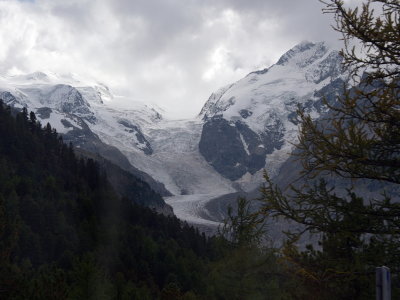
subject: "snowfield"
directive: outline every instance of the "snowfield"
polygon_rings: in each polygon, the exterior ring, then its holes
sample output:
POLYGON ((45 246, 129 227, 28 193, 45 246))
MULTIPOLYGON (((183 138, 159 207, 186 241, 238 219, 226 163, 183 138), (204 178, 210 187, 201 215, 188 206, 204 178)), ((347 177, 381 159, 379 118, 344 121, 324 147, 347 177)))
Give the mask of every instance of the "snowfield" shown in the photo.
POLYGON ((162 120, 156 126, 148 127, 144 130, 154 150, 154 154, 150 156, 145 156, 141 153, 137 154, 128 151, 124 152, 133 165, 145 171, 158 181, 163 182, 168 190, 175 195, 186 194, 221 194, 235 192, 232 182, 218 174, 205 160, 199 152, 198 147, 202 127, 202 123, 198 120, 162 120))
MULTIPOLYGON (((10 76, 0 76, 0 95, 6 103, 20 108, 24 106, 35 112, 39 121, 44 125, 48 122, 60 133, 83 132, 93 133, 104 143, 115 147, 123 153, 132 165, 162 183, 174 196, 165 198, 166 202, 172 206, 176 215, 183 220, 214 232, 220 223, 212 217, 205 207, 210 200, 219 196, 243 190, 248 191, 256 189, 263 181, 263 167, 252 175, 248 172, 236 181, 232 181, 219 174, 199 151, 199 145, 205 120, 219 116, 230 122, 231 127, 238 121, 244 123, 255 133, 260 135, 267 130, 276 131, 283 136, 283 145, 265 156, 265 167, 271 176, 277 175, 281 165, 285 162, 293 148, 292 144, 297 138, 298 129, 296 123, 288 117, 296 111, 298 103, 313 105, 319 98, 315 96, 315 92, 328 85, 336 78, 343 76, 339 69, 340 63, 337 52, 328 48, 324 43, 303 42, 282 56, 278 63, 267 69, 251 73, 237 82, 226 86, 213 93, 205 104, 198 118, 187 120, 165 120, 160 109, 151 105, 133 101, 122 96, 115 96, 107 86, 94 80, 84 80, 73 74, 63 75, 39 72, 26 75, 10 76)), ((240 135, 241 144, 245 152, 250 155, 250 147, 244 136, 240 135)), ((312 117, 318 117, 318 112, 311 110, 312 117)), ((269 144, 259 144, 260 150, 269 144)))

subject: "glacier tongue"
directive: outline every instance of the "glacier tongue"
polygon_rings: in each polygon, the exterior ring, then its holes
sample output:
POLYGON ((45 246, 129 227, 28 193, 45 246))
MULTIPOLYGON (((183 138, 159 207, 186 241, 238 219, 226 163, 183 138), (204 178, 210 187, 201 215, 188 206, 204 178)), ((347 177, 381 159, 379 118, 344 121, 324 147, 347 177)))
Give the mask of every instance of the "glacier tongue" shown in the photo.
POLYGON ((187 194, 219 194, 228 193, 236 191, 232 186, 232 182, 218 174, 204 159, 197 150, 202 128, 202 122, 194 120, 187 120, 173 121, 163 120, 154 126, 146 128, 145 133, 149 136, 149 140, 154 149, 154 154, 149 157, 144 157, 143 154, 131 153, 128 148, 124 152, 132 164, 144 170, 157 180, 164 183, 167 189, 176 195, 187 194))
POLYGON ((212 217, 207 210, 206 205, 211 199, 216 198, 223 195, 213 194, 194 194, 192 195, 181 195, 169 197, 164 198, 165 202, 173 207, 174 211, 177 217, 188 222, 198 227, 204 232, 208 234, 215 234, 221 225, 221 220, 217 220, 212 217))
POLYGON ((31 74, 8 77, 3 77, 0 81, 1 96, 9 101, 6 102, 20 108, 24 106, 36 113, 38 118, 44 125, 48 122, 62 134, 71 134, 76 131, 76 138, 86 139, 88 133, 84 128, 91 131, 105 144, 114 146, 124 154, 132 165, 148 174, 156 180, 163 183, 170 192, 176 195, 187 194, 222 194, 236 191, 231 181, 223 177, 210 166, 199 153, 198 146, 202 128, 202 121, 198 119, 192 120, 165 120, 155 108, 149 105, 113 95, 105 85, 89 83, 76 79, 77 76, 64 76, 36 72, 31 74), (125 101, 129 103, 129 110, 119 104, 125 101))

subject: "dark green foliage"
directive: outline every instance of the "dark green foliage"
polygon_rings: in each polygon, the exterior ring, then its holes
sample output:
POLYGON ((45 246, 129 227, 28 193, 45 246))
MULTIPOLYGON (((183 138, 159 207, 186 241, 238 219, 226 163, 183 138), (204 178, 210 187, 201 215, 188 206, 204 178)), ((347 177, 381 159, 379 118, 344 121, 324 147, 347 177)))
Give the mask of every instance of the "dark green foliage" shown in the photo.
POLYGON ((230 211, 230 217, 224 229, 234 238, 231 242, 222 237, 208 237, 174 217, 159 215, 150 209, 134 203, 148 203, 146 196, 152 201, 159 201, 158 196, 139 180, 128 178, 132 183, 128 194, 136 199, 118 196, 111 187, 105 175, 95 160, 76 156, 71 145, 66 146, 56 132, 48 123, 43 129, 33 113, 28 114, 26 109, 13 116, 9 108, 0 103, 0 299, 187 299, 283 299, 281 289, 288 284, 284 282, 274 251, 260 247, 260 240, 263 232, 260 217, 250 213, 248 200, 240 199, 237 212, 230 211))
MULTIPOLYGON (((0 299, 145 299, 170 298, 174 292, 188 299, 195 299, 200 295, 206 298, 206 284, 209 260, 218 256, 213 242, 176 218, 159 215, 147 208, 133 204, 133 200, 117 196, 93 159, 76 158, 71 146, 66 145, 48 123, 43 129, 33 113, 28 114, 26 108, 14 117, 9 108, 0 103, 0 299)), ((140 190, 131 194, 141 195, 140 190)))
POLYGON ((208 287, 210 294, 215 295, 215 299, 247 299, 251 300, 262 299, 285 299, 286 290, 291 287, 291 281, 290 276, 285 276, 280 265, 276 250, 271 247, 266 246, 264 219, 265 218, 252 209, 254 201, 239 197, 237 200, 235 211, 230 207, 228 213, 228 217, 225 221, 220 233, 224 238, 217 240, 222 250, 221 259, 216 261, 211 264, 211 270, 209 274, 210 282, 208 287))
POLYGON ((364 192, 362 197, 357 185, 358 179, 397 191, 400 183, 400 91, 399 86, 400 64, 400 4, 398 0, 364 0, 357 7, 347 6, 343 0, 322 0, 326 5, 326 12, 333 13, 336 21, 336 30, 341 33, 345 44, 342 53, 344 64, 356 84, 352 89, 345 89, 334 104, 325 102, 331 111, 315 121, 301 109, 299 113, 301 123, 297 153, 302 163, 304 178, 312 180, 300 187, 292 187, 285 194, 266 177, 267 185, 262 190, 265 203, 262 211, 265 215, 283 217, 299 224, 299 230, 290 234, 291 239, 282 250, 288 269, 298 277, 300 288, 292 293, 301 299, 375 299, 375 267, 386 265, 392 269, 392 296, 397 299, 399 294, 400 234, 400 205, 395 193, 368 194, 364 192), (314 232, 319 242, 318 247, 297 248, 296 244, 303 232, 314 232), (328 184, 331 175, 352 180, 347 193, 340 193, 328 184))
POLYGON ((238 248, 243 247, 259 247, 265 234, 265 217, 260 214, 256 211, 252 212, 252 201, 242 197, 237 198, 237 210, 235 213, 230 205, 228 208, 228 216, 221 230, 221 234, 230 241, 232 245, 238 248))

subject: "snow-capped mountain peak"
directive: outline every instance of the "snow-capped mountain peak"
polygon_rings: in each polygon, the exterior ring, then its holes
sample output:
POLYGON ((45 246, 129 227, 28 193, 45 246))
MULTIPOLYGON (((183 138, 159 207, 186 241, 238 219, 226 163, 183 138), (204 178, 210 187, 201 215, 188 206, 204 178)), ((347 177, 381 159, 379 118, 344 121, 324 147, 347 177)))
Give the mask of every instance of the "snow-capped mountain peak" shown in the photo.
POLYGON ((292 143, 296 142, 298 129, 295 116, 298 104, 305 106, 313 117, 317 117, 322 111, 321 99, 319 91, 325 88, 325 94, 334 93, 343 86, 337 82, 342 82, 344 78, 342 67, 342 59, 338 51, 329 48, 324 42, 314 43, 304 41, 294 47, 283 55, 276 64, 263 70, 252 72, 240 80, 219 90, 211 96, 201 111, 200 116, 205 122, 199 147, 201 152, 206 159, 215 169, 226 177, 239 182, 245 181, 259 184, 262 173, 262 169, 266 167, 272 175, 278 170, 280 164, 286 159, 292 148, 292 143))
POLYGON ((93 80, 85 80, 74 74, 61 75, 47 72, 37 72, 26 75, 0 77, 0 96, 6 103, 20 108, 24 106, 35 112, 42 124, 50 123, 67 141, 71 141, 77 146, 90 151, 97 151, 123 168, 129 165, 147 173, 167 188, 174 195, 196 194, 219 195, 241 190, 251 190, 257 188, 262 181, 262 173, 265 168, 272 177, 278 172, 281 164, 287 159, 298 134, 296 115, 298 104, 302 104, 313 117, 318 117, 325 109, 322 105, 321 94, 333 100, 345 81, 341 66, 341 58, 338 52, 329 48, 324 42, 314 43, 305 41, 294 47, 282 56, 277 63, 263 70, 252 72, 240 80, 224 87, 212 94, 195 120, 172 121, 164 118, 158 109, 148 104, 133 101, 128 96, 116 95, 105 85, 93 80))
MULTIPOLYGON (((338 51, 328 48, 325 42, 313 43, 304 41, 287 52, 279 59, 278 63, 264 70, 252 72, 242 79, 235 83, 222 88, 211 95, 201 111, 200 116, 205 120, 216 115, 220 115, 229 118, 239 116, 249 120, 260 117, 260 112, 252 111, 252 118, 247 112, 259 105, 271 107, 278 106, 283 102, 286 103, 292 102, 292 98, 300 98, 310 94, 328 84, 342 74, 341 58, 338 51)), ((264 130, 264 128, 259 128, 259 130, 264 130)))
POLYGON ((314 43, 304 41, 287 52, 272 66, 249 74, 237 82, 225 86, 211 95, 196 120, 170 120, 163 118, 161 110, 149 104, 134 101, 128 96, 116 95, 105 85, 95 80, 86 80, 75 74, 60 75, 48 72, 35 72, 31 74, 12 76, 0 76, 0 96, 6 103, 18 108, 26 107, 36 113, 38 120, 44 124, 48 122, 61 133, 66 141, 72 141, 75 146, 100 154, 129 171, 136 168, 150 175, 141 175, 143 179, 152 182, 152 186, 165 194, 180 195, 174 205, 178 208, 178 216, 186 216, 195 213, 212 197, 243 190, 248 191, 259 188, 264 168, 273 177, 289 156, 298 135, 297 107, 300 103, 315 119, 327 109, 322 105, 321 94, 329 100, 335 99, 346 80, 341 65, 341 58, 338 51, 329 48, 324 42, 314 43), (189 199, 189 205, 183 205, 184 199, 189 199), (179 206, 183 212, 179 215, 179 206))
POLYGON ((33 82, 31 81, 42 82, 50 82, 50 78, 49 77, 46 73, 39 71, 25 75, 17 76, 16 79, 19 79, 20 81, 33 82))
POLYGON ((311 43, 313 42, 303 41, 288 51, 278 60, 277 65, 282 65, 282 66, 291 64, 303 68, 311 64, 318 59, 324 56, 329 50, 325 42, 311 43))

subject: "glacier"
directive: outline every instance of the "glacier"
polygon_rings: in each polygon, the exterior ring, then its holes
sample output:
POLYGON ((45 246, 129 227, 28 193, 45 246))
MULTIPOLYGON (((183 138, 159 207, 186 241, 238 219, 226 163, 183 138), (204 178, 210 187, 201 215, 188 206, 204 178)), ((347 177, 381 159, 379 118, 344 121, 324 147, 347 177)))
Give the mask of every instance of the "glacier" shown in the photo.
POLYGON ((155 106, 114 94, 104 83, 80 78, 75 74, 62 75, 49 72, 38 72, 24 75, 0 77, 0 96, 6 103, 18 108, 26 107, 36 113, 38 120, 44 124, 48 122, 60 133, 73 139, 76 147, 89 147, 87 139, 96 145, 100 142, 118 149, 132 166, 148 174, 156 181, 162 183, 173 196, 165 197, 165 201, 173 207, 176 215, 180 218, 196 225, 214 229, 221 223, 207 211, 206 204, 212 199, 237 192, 251 192, 257 189, 263 181, 264 168, 273 176, 278 175, 280 166, 287 160, 297 139, 298 127, 295 116, 299 103, 316 119, 324 110, 321 94, 329 94, 333 98, 348 80, 341 66, 341 58, 338 51, 330 49, 325 43, 302 42, 283 55, 276 64, 262 70, 253 72, 236 82, 223 87, 211 95, 196 118, 183 120, 172 120, 164 118, 162 110, 155 106))

